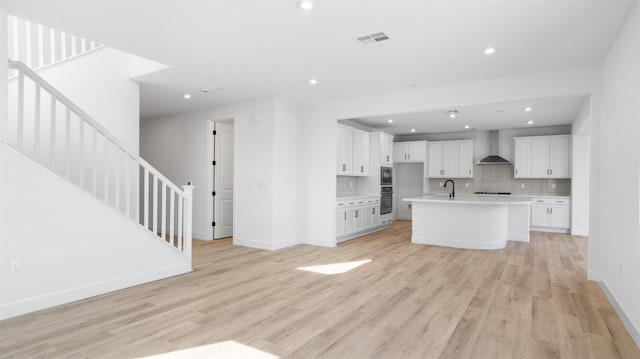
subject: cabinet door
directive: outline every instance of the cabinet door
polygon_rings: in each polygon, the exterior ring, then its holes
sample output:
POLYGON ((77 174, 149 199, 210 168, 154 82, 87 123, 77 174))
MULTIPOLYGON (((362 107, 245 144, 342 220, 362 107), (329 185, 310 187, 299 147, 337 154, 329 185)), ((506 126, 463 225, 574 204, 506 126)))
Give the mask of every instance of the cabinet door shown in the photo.
POLYGON ((356 232, 361 231, 365 229, 365 219, 366 215, 365 210, 365 206, 354 207, 354 231, 356 232))
POLYGON ((353 133, 353 175, 360 176, 369 176, 369 167, 370 145, 370 137, 368 133, 359 132, 358 130, 353 133))
POLYGON ((379 219, 380 221, 379 212, 379 205, 367 205, 365 209, 365 228, 367 229, 375 227, 379 225, 379 219))
POLYGON ((515 140, 514 153, 514 178, 527 178, 531 177, 530 164, 530 148, 531 140, 519 140, 515 140))
POLYGON ((530 164, 531 178, 549 178, 549 139, 531 139, 530 156, 530 164))
POLYGON ((402 162, 406 162, 407 160, 407 143, 403 142, 396 142, 394 143, 393 144, 393 153, 394 163, 402 162))
POLYGON ((563 228, 567 229, 570 228, 570 210, 568 205, 551 205, 550 207, 549 226, 556 228, 563 228))
POLYGON ((336 236, 341 236, 346 234, 346 210, 342 208, 343 209, 337 209, 336 212, 336 236))
POLYGON ((531 204, 531 226, 540 227, 547 227, 549 223, 549 206, 545 204, 536 205, 538 204, 531 204))
POLYGON ((337 175, 348 175, 352 174, 353 141, 353 131, 343 127, 338 127, 337 150, 337 175))
POLYGON ((559 138, 553 138, 549 139, 550 150, 549 151, 549 160, 550 178, 570 178, 569 151, 570 146, 568 137, 561 137, 559 138))
POLYGON ((346 208, 345 232, 345 234, 350 234, 356 232, 356 207, 346 208))
POLYGON ((429 149, 428 154, 428 176, 434 178, 440 178, 444 176, 442 172, 443 168, 442 166, 443 154, 443 145, 440 143, 429 143, 428 146, 429 149))
POLYGON ((381 141, 381 163, 384 164, 392 164, 393 160, 393 137, 386 135, 381 135, 380 139, 381 141))
POLYGON ((414 141, 410 142, 407 142, 406 150, 407 154, 407 160, 411 162, 424 162, 426 155, 426 143, 422 141, 414 141))
POLYGON ((454 142, 450 143, 448 142, 443 144, 443 157, 442 161, 443 177, 459 177, 458 168, 458 151, 459 143, 454 142))
POLYGON ((458 171, 459 177, 464 178, 469 178, 473 177, 473 142, 459 142, 459 151, 458 158, 459 162, 458 167, 458 171))

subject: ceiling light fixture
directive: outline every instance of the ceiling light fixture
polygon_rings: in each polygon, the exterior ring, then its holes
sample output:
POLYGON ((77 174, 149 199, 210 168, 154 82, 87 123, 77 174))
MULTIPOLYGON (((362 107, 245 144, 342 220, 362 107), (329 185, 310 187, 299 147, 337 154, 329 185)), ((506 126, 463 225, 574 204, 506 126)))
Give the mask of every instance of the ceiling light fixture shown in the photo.
POLYGON ((449 116, 451 118, 456 118, 456 117, 459 112, 456 110, 451 110, 446 112, 449 116))
POLYGON ((187 100, 191 99, 191 95, 187 93, 186 92, 183 96, 184 99, 187 100))
POLYGON ((487 47, 486 49, 485 47, 484 54, 489 55, 491 55, 495 53, 496 51, 497 50, 493 47, 487 47))
POLYGON ((524 110, 524 111, 529 112, 533 111, 532 110, 532 108, 530 107, 526 107, 524 110))
POLYGON ((470 129, 470 125, 465 125, 464 128, 466 129, 470 129))
POLYGON ((315 85, 319 82, 315 79, 310 79, 309 82, 309 84, 314 85, 315 85))
POLYGON ((416 132, 416 129, 412 129, 410 130, 412 133, 416 132))
POLYGON ((529 120, 527 123, 530 125, 532 125, 534 122, 535 121, 529 120))
POLYGON ((312 9, 314 5, 312 1, 308 0, 304 0, 299 2, 299 6, 304 10, 310 10, 312 9))
POLYGON ((393 119, 388 119, 387 123, 388 122, 389 123, 393 123, 393 119))

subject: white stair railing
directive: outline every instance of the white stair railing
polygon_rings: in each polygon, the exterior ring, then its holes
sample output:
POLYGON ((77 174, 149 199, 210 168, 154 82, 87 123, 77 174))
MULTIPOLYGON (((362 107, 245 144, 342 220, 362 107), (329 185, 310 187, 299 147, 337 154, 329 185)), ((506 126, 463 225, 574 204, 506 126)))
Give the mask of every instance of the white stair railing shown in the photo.
POLYGON ((9 68, 17 72, 17 83, 9 86, 9 113, 7 127, 7 138, 2 141, 117 210, 184 254, 189 258, 189 270, 191 269, 192 235, 192 197, 193 185, 178 187, 121 142, 106 129, 23 63, 9 60, 9 68))
MULTIPOLYGON (((34 70, 38 70, 87 53, 103 47, 102 45, 84 38, 70 34, 38 24, 10 15, 8 19, 7 33, 8 39, 8 56, 11 60, 23 62, 28 67, 34 70)), ((16 76, 15 72, 10 72, 9 77, 16 76)))

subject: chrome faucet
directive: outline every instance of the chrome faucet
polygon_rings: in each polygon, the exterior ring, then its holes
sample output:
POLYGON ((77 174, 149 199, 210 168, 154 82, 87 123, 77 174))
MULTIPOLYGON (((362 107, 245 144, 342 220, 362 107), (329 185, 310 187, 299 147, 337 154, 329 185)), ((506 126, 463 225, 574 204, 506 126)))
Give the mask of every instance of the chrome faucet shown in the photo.
POLYGON ((448 183, 451 182, 452 186, 452 192, 449 193, 449 198, 453 199, 454 197, 455 199, 455 184, 453 180, 449 179, 447 180, 446 180, 444 184, 444 188, 446 188, 448 183))

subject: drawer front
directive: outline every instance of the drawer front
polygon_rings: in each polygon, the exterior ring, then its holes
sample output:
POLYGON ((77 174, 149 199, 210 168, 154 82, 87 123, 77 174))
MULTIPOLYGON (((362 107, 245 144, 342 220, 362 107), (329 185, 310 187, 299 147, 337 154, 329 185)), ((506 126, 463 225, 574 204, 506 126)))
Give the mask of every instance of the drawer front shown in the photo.
POLYGON ((570 203, 570 199, 566 198, 532 198, 532 203, 535 204, 543 204, 552 205, 550 204, 557 205, 567 205, 570 203))
POLYGON ((342 208, 346 207, 346 202, 348 201, 337 201, 336 203, 336 207, 338 208, 342 208))

